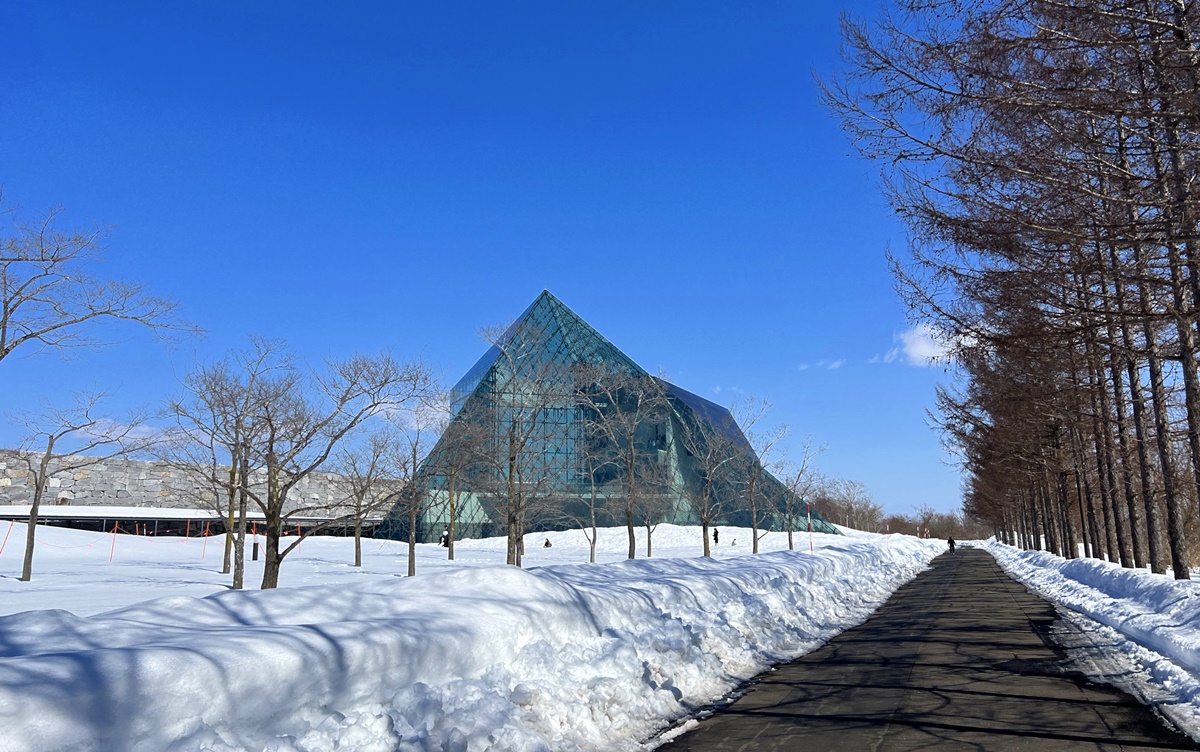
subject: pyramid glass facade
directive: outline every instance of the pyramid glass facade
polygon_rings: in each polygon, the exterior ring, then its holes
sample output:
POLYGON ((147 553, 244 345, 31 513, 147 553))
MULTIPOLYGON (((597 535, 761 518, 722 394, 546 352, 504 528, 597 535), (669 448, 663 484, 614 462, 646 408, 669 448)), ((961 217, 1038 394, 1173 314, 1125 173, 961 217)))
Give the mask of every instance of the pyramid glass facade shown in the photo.
MULTIPOLYGON (((753 486, 761 529, 786 530, 786 510, 800 509, 783 484, 763 468, 729 410, 646 372, 548 291, 544 291, 499 338, 450 391, 451 422, 420 468, 419 479, 428 499, 418 521, 417 540, 436 540, 454 517, 456 538, 503 535, 516 514, 525 532, 578 527, 594 518, 599 526, 664 522, 680 524, 750 525, 748 489, 753 486)), ((377 533, 383 537, 408 538, 407 515, 397 506, 377 533)), ((811 520, 815 532, 838 532, 814 511, 811 520)), ((808 518, 793 517, 794 530, 807 530, 808 518)))

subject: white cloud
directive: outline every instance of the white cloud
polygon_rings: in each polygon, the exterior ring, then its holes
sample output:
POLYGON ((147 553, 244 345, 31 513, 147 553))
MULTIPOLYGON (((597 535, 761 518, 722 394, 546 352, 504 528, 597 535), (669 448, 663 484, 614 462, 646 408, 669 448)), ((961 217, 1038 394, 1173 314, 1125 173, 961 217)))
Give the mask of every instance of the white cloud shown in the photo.
POLYGON ((834 360, 819 360, 814 364, 802 363, 797 366, 798 371, 802 372, 814 367, 821 369, 826 369, 831 370, 839 368, 846 363, 846 358, 834 360))
POLYGON ((944 361, 947 357, 948 353, 943 341, 944 335, 928 324, 921 323, 897 334, 894 338, 899 344, 883 356, 883 361, 889 363, 893 362, 902 356, 907 364, 919 367, 927 367, 938 361, 944 361))

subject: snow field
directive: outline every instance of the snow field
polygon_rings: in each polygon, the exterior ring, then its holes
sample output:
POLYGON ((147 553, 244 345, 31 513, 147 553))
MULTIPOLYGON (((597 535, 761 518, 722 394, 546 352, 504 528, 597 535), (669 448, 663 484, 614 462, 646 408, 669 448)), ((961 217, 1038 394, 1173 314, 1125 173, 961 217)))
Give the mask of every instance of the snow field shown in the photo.
POLYGON ((1200 740, 1200 581, 1184 580, 1094 559, 1065 559, 1044 551, 1025 551, 990 540, 976 544, 991 553, 1006 572, 1043 597, 1088 618, 1067 614, 1078 630, 1082 630, 1099 648, 1088 651, 1099 658, 1087 657, 1084 666, 1090 676, 1121 686, 1168 716, 1186 733, 1200 740), (1119 659, 1128 665, 1113 665, 1119 659))
MULTIPOLYGON (((773 664, 808 652, 868 615, 943 549, 942 543, 897 536, 855 539, 820 535, 816 553, 779 551, 744 557, 724 546, 716 558, 659 558, 586 565, 556 563, 524 570, 479 562, 428 567, 413 578, 335 573, 331 583, 257 591, 228 591, 205 597, 174 595, 87 617, 60 610, 35 610, 0 617, 0 750, 397 750, 643 750, 655 734, 729 693, 741 682, 773 664)), ((700 540, 693 529, 665 530, 655 549, 674 551, 671 542, 700 540)), ((579 555, 565 532, 545 556, 579 555)), ((605 545, 617 549, 624 533, 619 531, 605 545)), ((71 594, 59 589, 54 596, 69 606, 71 594)), ((479 552, 499 545, 478 541, 479 552)), ((722 529, 723 541, 741 533, 722 529)))

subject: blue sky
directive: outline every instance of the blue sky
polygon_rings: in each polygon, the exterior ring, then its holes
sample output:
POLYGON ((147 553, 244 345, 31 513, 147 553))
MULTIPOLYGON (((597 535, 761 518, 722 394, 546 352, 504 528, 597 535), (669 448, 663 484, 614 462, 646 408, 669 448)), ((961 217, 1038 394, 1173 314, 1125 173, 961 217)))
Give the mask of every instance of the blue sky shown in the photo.
MULTIPOLYGON (((874 167, 854 157, 837 125, 819 106, 812 75, 837 72, 840 9, 870 15, 876 3, 433 3, 131 2, 96 4, 19 0, 0 6, 5 75, 0 92, 0 181, 10 202, 30 212, 62 204, 68 223, 114 225, 106 273, 140 280, 180 302, 186 315, 208 330, 206 338, 171 352, 134 330, 105 351, 11 359, 0 368, 3 409, 93 386, 116 389, 119 401, 155 403, 171 393, 190 364, 244 344, 247 333, 282 337, 309 360, 382 349, 428 359, 452 384, 485 350, 474 331, 515 317, 546 287, 643 366, 717 402, 752 393, 774 402, 772 418, 829 447, 819 464, 829 474, 861 480, 888 510, 904 512, 921 503, 952 510, 959 502, 958 478, 924 417, 943 369, 911 365, 903 354, 908 325, 884 263, 884 250, 905 245, 903 231, 878 195, 874 167)), ((0 440, 11 444, 16 431, 5 423, 0 440)))

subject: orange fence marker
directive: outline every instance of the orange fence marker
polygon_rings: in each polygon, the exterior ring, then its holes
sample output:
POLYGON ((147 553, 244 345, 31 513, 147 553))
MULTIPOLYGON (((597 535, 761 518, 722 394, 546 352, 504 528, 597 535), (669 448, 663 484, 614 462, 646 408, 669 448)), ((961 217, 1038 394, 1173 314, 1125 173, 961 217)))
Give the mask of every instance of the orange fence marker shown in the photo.
POLYGON ((112 542, 110 549, 110 553, 109 562, 112 562, 115 550, 115 546, 116 538, 118 527, 118 522, 114 520, 114 527, 112 533, 113 537, 112 542))
POLYGON ((15 524, 15 520, 10 520, 10 525, 5 535, 2 543, 0 543, 0 555, 2 555, 5 546, 7 542, 9 536, 15 524))
POLYGON ((209 527, 210 523, 206 522, 204 534, 203 544, 202 551, 202 561, 205 557, 209 533, 209 527))

